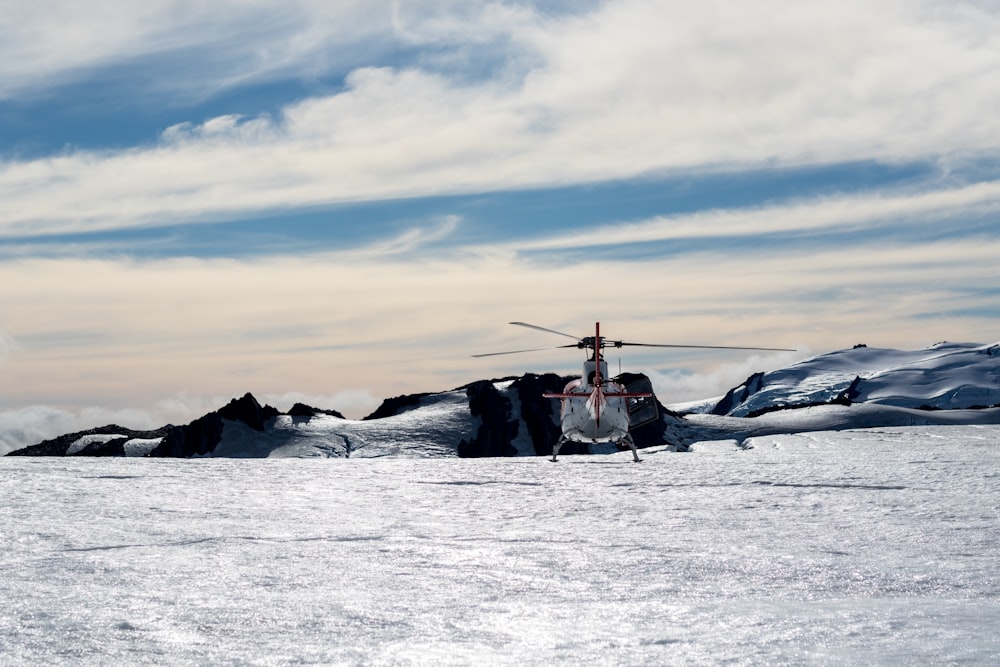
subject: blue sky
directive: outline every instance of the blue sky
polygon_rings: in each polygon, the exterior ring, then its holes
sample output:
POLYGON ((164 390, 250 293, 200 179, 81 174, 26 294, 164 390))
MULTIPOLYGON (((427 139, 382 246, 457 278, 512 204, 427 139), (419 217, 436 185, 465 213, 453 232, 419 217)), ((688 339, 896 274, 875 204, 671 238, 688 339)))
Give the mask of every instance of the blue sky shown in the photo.
POLYGON ((247 390, 284 408, 297 399, 361 416, 390 394, 446 389, 482 377, 529 371, 573 371, 579 360, 547 355, 472 360, 471 353, 559 343, 505 324, 518 319, 585 335, 599 319, 610 336, 647 342, 797 347, 797 355, 629 353, 621 364, 653 374, 664 401, 718 394, 751 372, 858 343, 915 349, 942 339, 990 342, 998 337, 1000 166, 1000 83, 1000 9, 976 0, 868 3, 852 0, 827 6, 781 0, 688 3, 627 0, 616 2, 152 2, 107 2, 96 8, 60 1, 9 6, 0 34, 0 431, 9 441, 112 420, 143 426, 188 420, 247 390))

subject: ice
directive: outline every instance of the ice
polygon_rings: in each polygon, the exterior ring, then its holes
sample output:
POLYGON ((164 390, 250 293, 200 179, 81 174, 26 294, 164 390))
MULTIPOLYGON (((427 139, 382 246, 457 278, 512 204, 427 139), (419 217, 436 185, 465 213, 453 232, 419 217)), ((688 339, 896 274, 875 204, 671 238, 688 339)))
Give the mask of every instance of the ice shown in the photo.
POLYGON ((471 416, 464 392, 447 392, 429 397, 418 407, 394 416, 368 421, 349 420, 327 415, 300 417, 281 415, 268 422, 265 431, 256 431, 242 422, 224 420, 222 443, 206 456, 242 458, 267 457, 275 458, 306 457, 378 458, 387 456, 409 458, 434 457, 457 457, 458 434, 475 432, 480 419, 471 416))
MULTIPOLYGON (((778 405, 798 405, 830 401, 851 389, 856 377, 861 379, 851 392, 851 400, 914 408, 930 405, 940 409, 953 409, 992 406, 1000 402, 1000 365, 997 358, 998 346, 972 343, 940 343, 925 350, 909 351, 860 347, 819 355, 764 375, 762 387, 728 413, 733 416, 744 416, 778 405)), ((712 406, 691 404, 692 408, 707 412, 712 406)))
POLYGON ((268 459, 0 458, 0 664, 697 664, 731 662, 746 664, 994 664, 1000 648, 1000 426, 920 426, 765 436, 696 444, 690 454, 647 448, 639 465, 629 454, 499 459, 415 458, 272 458, 268 459))
POLYGON ((81 451, 89 445, 95 443, 102 443, 121 438, 126 436, 114 434, 90 434, 79 438, 71 444, 67 450, 67 455, 75 454, 81 451))
POLYGON ((123 446, 125 452, 125 456, 134 457, 141 457, 147 454, 160 444, 163 438, 131 438, 123 446))

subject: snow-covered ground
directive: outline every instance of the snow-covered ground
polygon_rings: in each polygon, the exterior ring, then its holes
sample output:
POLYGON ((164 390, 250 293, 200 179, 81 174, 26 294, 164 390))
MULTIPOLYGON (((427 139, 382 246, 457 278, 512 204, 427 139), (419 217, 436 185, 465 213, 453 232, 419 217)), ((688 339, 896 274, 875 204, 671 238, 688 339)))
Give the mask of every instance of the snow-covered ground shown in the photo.
POLYGON ((478 459, 436 458, 161 459, 56 457, 0 459, 0 664, 703 664, 707 663, 996 664, 1000 643, 1000 427, 965 425, 817 432, 697 443, 689 454, 647 448, 643 464, 631 464, 629 453, 564 457, 557 465, 538 457, 478 459))
MULTIPOLYGON (((945 410, 991 406, 1000 403, 1000 343, 990 344, 941 342, 927 349, 912 351, 872 348, 862 346, 815 356, 781 369, 765 373, 747 397, 726 413, 732 416, 744 416, 780 405, 796 405, 829 401, 851 389, 851 401, 914 408, 929 406, 945 410)), ((701 404, 701 409, 712 409, 708 402, 701 404)))
POLYGON ((226 421, 221 445, 209 455, 227 457, 400 457, 456 457, 459 434, 473 435, 480 419, 471 416, 464 392, 446 392, 427 397, 419 408, 397 415, 369 421, 357 421, 322 415, 306 418, 281 415, 269 421, 264 432, 256 431, 240 422, 226 421))

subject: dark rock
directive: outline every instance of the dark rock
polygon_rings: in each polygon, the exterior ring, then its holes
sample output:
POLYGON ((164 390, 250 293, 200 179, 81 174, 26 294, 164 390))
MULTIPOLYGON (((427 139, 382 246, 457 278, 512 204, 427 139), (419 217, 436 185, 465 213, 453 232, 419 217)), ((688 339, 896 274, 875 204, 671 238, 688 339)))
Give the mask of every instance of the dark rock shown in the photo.
POLYGON ((763 387, 764 372, 758 372, 753 374, 742 384, 730 390, 709 413, 722 416, 728 414, 734 409, 746 401, 752 395, 758 391, 763 387))
POLYGON ((241 421, 255 430, 263 432, 266 421, 280 414, 276 409, 268 405, 262 407, 251 393, 247 393, 239 399, 232 399, 229 404, 218 410, 218 414, 223 418, 235 421, 241 421))
POLYGON ((859 396, 861 392, 860 387, 863 381, 861 376, 856 376, 849 386, 831 401, 832 404, 851 405, 855 399, 859 396))
POLYGON ((101 457, 125 457, 125 452, 124 445, 131 438, 123 437, 103 442, 94 442, 89 444, 74 455, 78 456, 101 457))
POLYGON ((221 440, 224 425, 221 417, 218 412, 211 412, 193 421, 187 425, 176 427, 168 432, 161 443, 148 453, 146 457, 178 457, 185 458, 197 455, 204 455, 214 450, 221 440))
POLYGON ((161 443, 146 455, 150 457, 188 457, 207 454, 213 451, 221 441, 224 425, 223 420, 240 421, 258 431, 264 431, 266 421, 280 414, 275 408, 267 405, 261 406, 252 394, 248 393, 239 399, 234 399, 220 410, 206 414, 185 426, 175 427, 168 432, 161 443))
POLYGON ((420 406, 422 399, 432 395, 431 393, 420 393, 416 394, 404 395, 385 399, 374 412, 363 418, 364 421, 394 416, 411 410, 420 406))
POLYGON ((481 423, 476 435, 470 440, 461 440, 458 446, 458 457, 468 458, 502 456, 517 456, 517 450, 512 443, 518 432, 518 421, 509 419, 512 407, 510 400, 501 394, 491 381, 483 380, 467 385, 466 392, 469 399, 469 408, 472 415, 481 417, 481 423))
POLYGON ((90 435, 118 435, 122 437, 102 442, 93 442, 71 456, 124 456, 124 445, 128 440, 136 438, 151 439, 164 437, 173 427, 169 425, 152 431, 143 431, 131 429, 112 424, 69 434, 62 435, 46 441, 10 452, 7 456, 66 456, 69 448, 81 438, 90 435))
POLYGON ((335 410, 315 408, 298 402, 291 407, 287 414, 293 417, 311 417, 319 415, 324 415, 333 416, 341 419, 345 419, 344 415, 335 410))
POLYGON ((520 405, 521 417, 531 439, 536 455, 550 456, 554 446, 561 434, 558 415, 558 399, 544 398, 543 393, 560 393, 573 377, 564 377, 551 373, 540 375, 528 373, 512 382, 511 388, 516 391, 520 405))

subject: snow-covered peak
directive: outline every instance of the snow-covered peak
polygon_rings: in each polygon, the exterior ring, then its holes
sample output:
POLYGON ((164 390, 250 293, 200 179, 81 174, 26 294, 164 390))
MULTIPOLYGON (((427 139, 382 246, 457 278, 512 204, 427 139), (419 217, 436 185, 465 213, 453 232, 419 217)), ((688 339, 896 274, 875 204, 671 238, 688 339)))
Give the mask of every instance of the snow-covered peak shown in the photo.
POLYGON ((1000 402, 1000 344, 956 343, 942 342, 923 350, 907 351, 859 346, 849 349, 814 356, 778 370, 752 376, 742 385, 733 389, 711 412, 734 416, 748 416, 782 407, 835 402, 868 402, 912 408, 955 409, 992 406, 1000 402))

